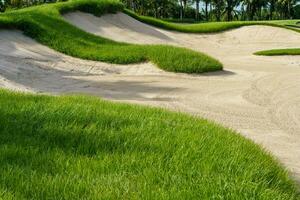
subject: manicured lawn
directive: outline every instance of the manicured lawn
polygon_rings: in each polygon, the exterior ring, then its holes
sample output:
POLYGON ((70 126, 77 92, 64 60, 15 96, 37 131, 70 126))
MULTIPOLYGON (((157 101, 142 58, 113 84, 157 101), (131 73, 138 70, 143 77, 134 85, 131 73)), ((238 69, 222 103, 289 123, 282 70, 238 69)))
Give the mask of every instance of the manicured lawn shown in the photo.
POLYGON ((299 22, 300 20, 285 20, 263 21, 243 21, 221 22, 213 22, 201 23, 197 23, 186 25, 187 24, 174 23, 165 21, 151 17, 145 16, 141 16, 125 8, 124 13, 125 13, 134 18, 140 21, 157 27, 181 32, 192 33, 211 33, 220 32, 241 27, 243 26, 256 25, 263 25, 279 27, 293 30, 299 32, 300 32, 300 29, 295 27, 298 27, 297 22, 299 22))
POLYGON ((288 55, 300 55, 300 48, 295 48, 297 49, 280 49, 268 50, 256 52, 255 55, 260 55, 271 56, 288 55))
MULTIPOLYGON (((257 145, 232 131, 205 120, 181 114, 153 108, 108 102, 97 98, 84 96, 63 96, 57 97, 18 93, 0 89, 0 199, 163 199, 299 199, 295 184, 281 165, 257 145)), ((200 53, 181 48, 159 45, 134 45, 116 42, 87 33, 65 22, 61 16, 62 13, 78 10, 99 15, 106 13, 121 11, 124 7, 115 0, 94 1, 81 0, 40 6, 8 12, 0 15, 0 28, 22 29, 25 34, 54 49, 69 55, 81 58, 122 64, 151 61, 161 68, 169 71, 195 73, 222 69, 222 65, 214 59, 200 53)))
POLYGON ((24 31, 25 34, 35 39, 41 43, 63 53, 76 57, 87 59, 122 64, 136 63, 148 61, 154 62, 157 66, 165 70, 174 72, 197 73, 220 70, 222 69, 222 64, 218 61, 204 54, 183 48, 161 45, 135 45, 117 42, 90 34, 83 31, 66 22, 61 16, 62 13, 78 10, 91 13, 99 16, 105 13, 114 13, 123 9, 123 5, 117 1, 113 0, 74 0, 68 2, 44 5, 8 12, 0 15, 0 28, 16 28, 24 31))
POLYGON ((101 100, 97 98, 80 96, 69 96, 55 97, 24 94, 0 90, 0 199, 163 199, 298 199, 294 183, 289 179, 286 172, 272 157, 250 141, 229 130, 207 121, 182 114, 173 113, 164 110, 131 105, 113 103, 101 100))
MULTIPOLYGON (((124 10, 125 13, 140 21, 160 28, 182 32, 191 33, 209 33, 220 32, 244 26, 255 25, 262 25, 273 26, 287 29, 295 31, 300 32, 300 25, 296 23, 300 21, 300 20, 284 20, 262 21, 244 21, 222 22, 213 22, 184 25, 176 23, 169 22, 161 20, 146 16, 141 16, 136 14, 129 10, 124 10)), ((285 55, 300 55, 300 48, 298 49, 279 49, 256 52, 255 55, 264 55, 268 56, 285 55)))

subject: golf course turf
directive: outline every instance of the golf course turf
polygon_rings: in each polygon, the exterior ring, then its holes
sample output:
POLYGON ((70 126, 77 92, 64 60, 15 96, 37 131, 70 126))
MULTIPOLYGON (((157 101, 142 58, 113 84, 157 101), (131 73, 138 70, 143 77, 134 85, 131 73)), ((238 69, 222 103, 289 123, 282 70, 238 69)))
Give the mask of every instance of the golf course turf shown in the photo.
MULTIPOLYGON (((216 33, 242 27, 244 26, 259 25, 271 26, 288 29, 293 31, 300 32, 299 20, 284 20, 262 21, 242 21, 222 22, 196 23, 187 25, 185 24, 178 24, 146 16, 142 16, 135 13, 125 8, 123 12, 139 21, 161 28, 168 30, 177 31, 187 33, 216 33)), ((300 48, 293 49, 277 49, 254 52, 255 55, 273 56, 288 55, 300 55, 300 48)))
POLYGON ((255 55, 259 55, 272 56, 289 55, 300 55, 300 48, 296 48, 294 49, 281 49, 267 50, 256 52, 255 51, 255 55))
POLYGON ((91 97, 79 96, 69 96, 55 97, 25 94, 0 90, 0 97, 0 157, 1 161, 0 196, 4 199, 137 199, 214 199, 295 199, 299 198, 293 183, 281 166, 258 146, 234 132, 207 121, 182 114, 174 113, 159 109, 123 104, 112 103, 91 97))
POLYGON ((161 28, 180 32, 191 33, 214 33, 221 32, 245 26, 258 25, 262 25, 278 27, 296 31, 300 32, 299 28, 295 28, 297 23, 300 20, 284 20, 262 21, 242 21, 220 22, 197 23, 190 24, 186 24, 174 23, 158 19, 151 17, 138 15, 130 10, 126 9, 123 11, 130 16, 142 22, 161 28))
MULTIPOLYGON (((262 21, 243 21, 221 22, 216 22, 187 24, 181 24, 169 22, 151 17, 139 15, 125 8, 124 13, 140 21, 163 29, 177 31, 187 33, 214 33, 221 32, 241 27, 245 26, 256 25, 262 25, 271 26, 288 29, 293 31, 300 32, 300 26, 297 24, 300 20, 284 20, 262 21)), ((279 55, 300 55, 300 48, 294 49, 278 49, 262 51, 253 53, 256 55, 274 56, 279 55)))
POLYGON ((14 28, 22 30, 24 34, 33 38, 45 45, 65 54, 84 59, 100 61, 112 63, 123 64, 137 63, 141 62, 150 61, 157 65, 158 67, 167 71, 190 73, 197 73, 221 70, 223 65, 218 61, 204 54, 183 48, 161 45, 136 45, 117 42, 87 33, 69 24, 62 18, 61 14, 77 10, 91 13, 99 16, 106 13, 114 13, 123 9, 123 4, 117 1, 111 0, 104 0, 100 1, 94 0, 80 0, 78 1, 73 1, 32 7, 0 14, 0 28, 14 28))
MULTIPOLYGON (((115 103, 88 96, 52 96, 21 93, 0 89, 0 199, 7 199, 211 199, 300 199, 296 185, 287 172, 272 156, 257 145, 233 131, 206 120, 161 109, 134 105, 115 103)), ((201 53, 182 48, 162 45, 135 45, 117 42, 87 33, 64 21, 60 14, 77 10, 98 15, 120 11, 124 8, 118 1, 107 0, 97 1, 80 0, 61 3, 43 5, 0 14, 0 29, 18 29, 43 44, 63 53, 80 58, 122 64, 151 61, 164 70, 176 72, 197 73, 222 69, 222 63, 201 53)))

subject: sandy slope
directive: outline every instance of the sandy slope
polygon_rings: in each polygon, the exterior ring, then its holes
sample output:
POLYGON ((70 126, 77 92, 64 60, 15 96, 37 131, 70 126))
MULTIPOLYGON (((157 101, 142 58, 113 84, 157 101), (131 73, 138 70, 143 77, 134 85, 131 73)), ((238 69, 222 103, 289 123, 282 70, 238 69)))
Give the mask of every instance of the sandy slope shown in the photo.
POLYGON ((218 34, 210 34, 202 35, 177 33, 158 29, 141 23, 123 14, 107 15, 100 18, 87 14, 77 12, 64 16, 68 21, 87 31, 116 40, 139 43, 165 43, 182 46, 205 52, 221 60, 225 65, 225 71, 200 75, 189 75, 168 73, 160 70, 148 63, 137 65, 122 66, 82 60, 69 57, 53 51, 24 36, 20 32, 0 31, 0 86, 20 90, 55 93, 76 92, 92 94, 119 101, 131 102, 164 107, 179 111, 187 112, 214 120, 226 126, 236 129, 246 136, 261 144, 283 162, 300 182, 300 56, 266 57, 252 56, 253 51, 266 49, 290 47, 300 47, 300 34, 279 28, 260 26, 246 27, 218 34))

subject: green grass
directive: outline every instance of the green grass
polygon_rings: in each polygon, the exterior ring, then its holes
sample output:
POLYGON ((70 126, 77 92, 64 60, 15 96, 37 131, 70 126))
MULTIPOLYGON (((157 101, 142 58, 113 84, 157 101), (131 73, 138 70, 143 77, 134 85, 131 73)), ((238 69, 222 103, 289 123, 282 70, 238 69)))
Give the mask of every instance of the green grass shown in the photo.
MULTIPOLYGON (((164 110, 124 104, 111 103, 97 98, 82 96, 65 96, 57 97, 25 94, 0 90, 0 199, 180 199, 300 199, 296 186, 283 168, 274 158, 252 142, 230 130, 205 120, 164 110)), ((186 49, 160 45, 134 45, 116 42, 87 33, 65 22, 61 16, 62 13, 79 10, 97 15, 123 10, 122 4, 112 0, 90 1, 85 0, 39 6, 13 11, 0 15, 0 28, 15 28, 23 30, 25 34, 54 49, 69 55, 81 58, 122 64, 151 61, 163 69, 171 71, 195 73, 221 69, 221 65, 218 61, 199 53, 186 49)))
MULTIPOLYGON (((262 21, 244 21, 222 22, 212 22, 195 24, 185 25, 165 21, 146 16, 141 16, 125 8, 124 12, 130 16, 142 22, 158 27, 165 29, 170 30, 189 33, 210 33, 221 32, 237 28, 244 26, 255 25, 264 25, 278 27, 300 32, 300 27, 298 23, 300 20, 284 20, 262 21)), ((277 56, 275 55, 300 55, 300 48, 298 49, 279 49, 262 51, 254 53, 256 55, 277 56)))
POLYGON ((175 23, 169 22, 151 17, 147 16, 142 16, 135 13, 125 8, 124 13, 125 13, 134 18, 140 21, 160 28, 182 32, 191 33, 213 33, 225 31, 232 29, 238 28, 243 26, 258 25, 263 25, 279 27, 293 30, 299 32, 298 28, 293 27, 298 25, 296 23, 300 21, 300 20, 285 20, 263 21, 243 21, 221 22, 212 22, 193 24, 186 25, 186 24, 175 23))
MULTIPOLYGON (((262 21, 244 21, 222 22, 213 22, 203 23, 184 25, 176 23, 169 22, 151 17, 145 16, 141 16, 125 8, 124 12, 130 16, 142 22, 164 29, 182 32, 191 33, 213 33, 226 31, 232 29, 238 28, 243 26, 258 25, 264 25, 278 27, 300 32, 300 27, 298 23, 300 20, 284 20, 262 21)), ((256 55, 277 56, 275 55, 300 55, 300 47, 295 49, 280 49, 261 51, 254 53, 256 55)))
MULTIPOLYGON (((271 56, 275 56, 292 55, 300 55, 300 48, 293 48, 291 49, 280 49, 266 50, 260 51, 253 53, 256 55, 271 56)), ((300 21, 298 20, 291 20, 283 24, 290 29, 296 30, 296 31, 300 32, 300 27, 298 22, 300 21)), ((277 23, 282 24, 283 22, 278 21, 277 23)))
POLYGON ((256 52, 255 55, 260 55, 271 56, 288 55, 300 55, 300 48, 297 48, 293 49, 281 49, 267 50, 256 52))
POLYGON ((113 0, 74 0, 68 2, 36 6, 0 14, 0 28, 14 28, 22 30, 26 35, 31 37, 43 44, 48 46, 58 51, 75 57, 92 60, 121 64, 126 64, 143 62, 148 61, 154 62, 157 66, 165 70, 174 72, 195 73, 214 71, 222 69, 222 64, 218 61, 204 54, 183 48, 161 45, 136 45, 117 42, 87 33, 75 27, 68 23, 62 18, 61 14, 77 10, 90 13, 99 16, 105 13, 114 13, 123 9, 123 5, 117 1, 113 0))
POLYGON ((0 199, 163 199, 300 199, 294 184, 288 177, 286 172, 270 155, 266 153, 257 145, 230 130, 221 127, 208 121, 164 110, 124 104, 113 103, 91 97, 77 96, 65 96, 59 97, 23 94, 0 89, 0 199))

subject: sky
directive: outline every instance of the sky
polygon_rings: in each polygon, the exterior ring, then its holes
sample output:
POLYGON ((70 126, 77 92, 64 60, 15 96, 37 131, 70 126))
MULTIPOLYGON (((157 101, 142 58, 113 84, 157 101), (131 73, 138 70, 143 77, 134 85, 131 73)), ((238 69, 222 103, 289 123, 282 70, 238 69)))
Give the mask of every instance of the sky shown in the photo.
MULTIPOLYGON (((200 10, 203 9, 205 9, 205 3, 204 2, 200 2, 200 10)), ((238 6, 237 10, 240 10, 241 8, 241 6, 238 6)), ((194 7, 196 7, 195 3, 193 6, 194 7)), ((208 7, 208 9, 209 9, 209 8, 208 7)))

